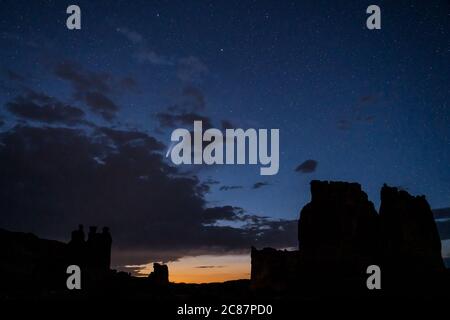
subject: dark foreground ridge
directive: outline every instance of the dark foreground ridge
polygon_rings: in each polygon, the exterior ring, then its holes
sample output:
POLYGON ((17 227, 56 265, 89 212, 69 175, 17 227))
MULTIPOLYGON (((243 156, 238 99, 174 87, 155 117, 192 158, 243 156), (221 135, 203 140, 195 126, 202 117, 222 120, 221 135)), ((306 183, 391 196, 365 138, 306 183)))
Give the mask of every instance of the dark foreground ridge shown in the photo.
POLYGON ((336 299, 348 297, 361 299, 415 297, 413 298, 448 297, 450 292, 449 271, 445 268, 441 255, 441 243, 431 209, 423 196, 414 197, 406 192, 384 185, 381 191, 381 206, 378 214, 359 184, 342 182, 311 181, 311 201, 301 210, 298 228, 299 251, 278 250, 270 248, 259 250, 251 248, 251 279, 210 284, 175 284, 169 282, 169 271, 166 265, 155 263, 153 272, 146 278, 136 278, 127 273, 110 270, 112 237, 107 227, 98 233, 96 227, 91 227, 86 237, 82 226, 72 232, 70 243, 41 239, 31 234, 12 232, 0 229, 0 299, 71 299, 112 298, 163 301, 207 301, 273 299, 279 300, 288 299, 310 300, 330 297, 336 299), (79 265, 82 272, 82 290, 68 290, 66 284, 68 276, 66 270, 69 265, 79 265), (367 267, 371 265, 378 265, 381 270, 381 290, 368 290, 366 283, 368 276, 367 267))

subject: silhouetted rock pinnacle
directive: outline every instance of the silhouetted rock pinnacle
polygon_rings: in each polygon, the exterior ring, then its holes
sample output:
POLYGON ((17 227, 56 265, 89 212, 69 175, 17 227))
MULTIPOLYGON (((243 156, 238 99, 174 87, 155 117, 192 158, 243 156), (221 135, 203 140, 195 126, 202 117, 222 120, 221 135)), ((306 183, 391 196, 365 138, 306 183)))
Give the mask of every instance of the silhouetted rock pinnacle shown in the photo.
POLYGON ((375 261, 378 253, 379 218, 372 202, 368 200, 367 194, 361 190, 361 186, 356 183, 317 181, 311 181, 311 201, 301 210, 299 222, 299 246, 302 254, 302 258, 316 265, 336 268, 343 268, 347 270, 359 270, 375 261))
POLYGON ((412 196, 405 191, 384 185, 381 190, 381 196, 380 217, 382 230, 383 256, 383 260, 386 267, 404 270, 409 270, 413 269, 418 271, 435 270, 443 271, 445 267, 441 254, 441 242, 431 208, 430 207, 424 196, 412 196))
POLYGON ((166 265, 161 264, 157 263, 153 263, 153 267, 154 271, 149 274, 148 278, 154 285, 161 286, 167 286, 169 283, 169 275, 168 266, 166 265))

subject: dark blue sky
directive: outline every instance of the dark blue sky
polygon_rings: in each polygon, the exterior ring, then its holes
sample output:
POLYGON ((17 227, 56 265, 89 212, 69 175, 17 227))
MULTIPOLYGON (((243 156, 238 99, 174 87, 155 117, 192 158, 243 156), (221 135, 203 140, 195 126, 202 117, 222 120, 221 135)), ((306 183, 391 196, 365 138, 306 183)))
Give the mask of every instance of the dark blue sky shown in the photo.
MULTIPOLYGON (((414 194, 425 194, 433 208, 450 206, 450 178, 449 1, 206 1, 2 1, 0 5, 0 66, 4 74, 0 104, 4 106, 25 89, 41 92, 84 110, 87 120, 98 125, 146 132, 168 146, 172 127, 161 124, 160 114, 175 115, 183 109, 211 119, 214 126, 219 127, 224 119, 236 128, 280 128, 280 172, 272 177, 259 176, 259 166, 220 166, 195 168, 195 173, 204 181, 209 179, 218 181, 206 196, 209 205, 232 205, 241 207, 253 214, 290 219, 297 219, 299 210, 309 199, 309 181, 313 179, 357 181, 378 207, 379 190, 383 183, 402 187, 414 194), (81 92, 76 79, 54 69, 53 63, 74 64, 88 74, 109 74, 118 85, 108 92, 112 117, 95 111, 95 102, 90 106, 77 95, 81 92), (82 10, 82 31, 70 31, 65 28, 66 6, 77 3, 82 10), (369 31, 365 27, 367 5, 376 3, 382 8, 382 30, 369 31), (295 172, 296 167, 307 160, 317 161, 317 167, 309 173, 295 172), (253 188, 256 182, 268 182, 263 187, 253 188)), ((22 117, 2 107, 3 131, 10 130, 22 117)), ((28 117, 27 122, 37 126, 49 125, 28 117)), ((89 126, 75 125, 89 131, 89 126)))

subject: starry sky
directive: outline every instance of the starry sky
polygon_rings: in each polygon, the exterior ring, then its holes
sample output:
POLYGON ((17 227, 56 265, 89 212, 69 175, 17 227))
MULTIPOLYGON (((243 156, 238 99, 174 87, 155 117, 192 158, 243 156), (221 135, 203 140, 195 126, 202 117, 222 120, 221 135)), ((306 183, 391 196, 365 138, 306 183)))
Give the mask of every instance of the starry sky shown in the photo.
MULTIPOLYGON (((174 261, 190 256, 233 255, 248 252, 249 245, 285 247, 296 247, 296 222, 300 208, 309 201, 309 183, 312 179, 358 181, 378 208, 380 187, 385 183, 402 188, 413 194, 425 194, 432 208, 450 207, 450 69, 449 2, 445 1, 235 1, 15 1, 0 0, 0 113, 2 196, 0 227, 23 231, 31 231, 43 236, 66 239, 70 229, 82 222, 110 225, 115 240, 113 258, 115 264, 139 267, 150 261, 174 261), (170 134, 176 127, 192 129, 194 119, 216 128, 280 128, 280 170, 276 176, 259 176, 259 166, 174 166, 163 156, 170 144, 170 134), (68 30, 66 9, 72 3, 81 7, 81 30, 68 30), (372 3, 381 7, 381 30, 368 30, 366 9, 372 3)), ((205 270, 215 269, 203 263, 199 268, 205 270)))

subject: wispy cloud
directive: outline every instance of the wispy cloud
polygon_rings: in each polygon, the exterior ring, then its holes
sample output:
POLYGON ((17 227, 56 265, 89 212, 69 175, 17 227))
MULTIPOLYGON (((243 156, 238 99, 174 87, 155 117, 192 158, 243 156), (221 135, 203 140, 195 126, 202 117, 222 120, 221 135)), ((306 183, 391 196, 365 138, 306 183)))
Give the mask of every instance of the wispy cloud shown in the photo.
POLYGON ((311 173, 315 171, 316 171, 316 169, 318 164, 319 163, 315 160, 310 159, 305 161, 296 167, 295 171, 297 172, 304 173, 311 173))
POLYGON ((165 65, 170 66, 175 64, 172 60, 167 57, 156 52, 148 43, 144 36, 138 32, 125 27, 121 27, 116 29, 117 32, 125 37, 129 41, 136 46, 135 52, 133 54, 137 61, 141 63, 149 63, 155 65, 165 65))
POLYGON ((270 185, 270 183, 268 182, 257 182, 253 185, 252 189, 258 189, 263 187, 266 186, 270 185))
POLYGON ((197 266, 194 268, 203 269, 207 269, 218 268, 222 268, 225 266, 217 265, 219 266, 211 265, 200 265, 202 266, 197 266))
POLYGON ((124 36, 130 41, 135 44, 139 44, 144 42, 144 38, 141 34, 137 32, 124 27, 121 27, 116 29, 118 33, 122 34, 124 36))

